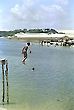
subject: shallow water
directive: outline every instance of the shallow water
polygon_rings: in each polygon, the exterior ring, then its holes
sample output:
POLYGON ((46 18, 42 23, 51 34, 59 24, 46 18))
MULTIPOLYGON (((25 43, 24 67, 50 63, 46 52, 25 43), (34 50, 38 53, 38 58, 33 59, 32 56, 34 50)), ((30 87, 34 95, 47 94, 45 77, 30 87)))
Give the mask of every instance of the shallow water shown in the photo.
MULTIPOLYGON (((22 56, 21 51, 22 47, 26 44, 22 41, 5 39, 0 38, 0 57, 8 59, 9 69, 9 89, 10 103, 11 104, 7 105, 8 104, 2 105, 2 76, 1 72, 0 72, 0 109, 11 110, 74 110, 74 48, 64 47, 56 47, 52 46, 46 47, 48 46, 42 46, 38 44, 32 43, 30 48, 31 48, 32 53, 30 54, 28 50, 28 57, 25 65, 23 64, 22 63, 22 56), (34 66, 35 70, 33 71, 32 69, 34 66)), ((0 71, 1 71, 1 67, 0 65, 0 71)))

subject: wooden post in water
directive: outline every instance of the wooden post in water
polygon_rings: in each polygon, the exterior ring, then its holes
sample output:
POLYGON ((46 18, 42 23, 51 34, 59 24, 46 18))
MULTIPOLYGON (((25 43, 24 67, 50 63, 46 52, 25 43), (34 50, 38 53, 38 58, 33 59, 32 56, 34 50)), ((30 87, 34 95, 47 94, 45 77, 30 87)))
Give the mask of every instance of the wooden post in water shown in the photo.
POLYGON ((6 59, 0 59, 0 63, 2 64, 2 78, 3 90, 2 101, 4 105, 5 97, 5 74, 6 76, 6 87, 7 99, 7 105, 9 102, 9 93, 8 80, 8 63, 6 59), (5 67, 6 65, 6 69, 5 71, 5 67))
POLYGON ((3 89, 3 97, 2 100, 4 104, 5 94, 5 84, 4 71, 4 65, 2 61, 2 77, 3 89))
POLYGON ((5 71, 6 75, 6 84, 7 88, 6 86, 7 92, 7 103, 9 103, 9 91, 8 78, 8 63, 6 59, 6 73, 5 71))

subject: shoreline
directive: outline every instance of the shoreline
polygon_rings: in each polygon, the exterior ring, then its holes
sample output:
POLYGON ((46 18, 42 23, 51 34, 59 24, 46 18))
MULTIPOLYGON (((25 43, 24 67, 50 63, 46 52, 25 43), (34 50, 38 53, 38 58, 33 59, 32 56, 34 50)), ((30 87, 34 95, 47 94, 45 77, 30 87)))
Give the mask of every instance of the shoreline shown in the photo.
POLYGON ((44 45, 46 42, 48 46, 48 44, 52 45, 55 44, 55 46, 74 46, 74 34, 67 34, 69 35, 65 34, 47 34, 43 33, 45 34, 41 33, 37 33, 39 34, 33 33, 29 34, 31 33, 26 34, 28 33, 23 34, 25 33, 16 33, 18 34, 14 34, 16 35, 12 37, 10 36, 6 37, 9 39, 22 40, 20 41, 30 42, 41 43, 39 44, 44 45))

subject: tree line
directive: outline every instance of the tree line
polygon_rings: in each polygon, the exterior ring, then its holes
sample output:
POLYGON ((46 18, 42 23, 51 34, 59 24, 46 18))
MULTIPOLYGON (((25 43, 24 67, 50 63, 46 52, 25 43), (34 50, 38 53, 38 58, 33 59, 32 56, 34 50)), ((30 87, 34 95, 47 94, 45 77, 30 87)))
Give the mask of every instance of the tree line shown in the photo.
POLYGON ((21 32, 26 33, 46 33, 50 34, 53 33, 54 34, 59 32, 54 29, 51 29, 47 28, 45 29, 20 29, 9 31, 0 31, 0 37, 15 36, 14 35, 21 32))

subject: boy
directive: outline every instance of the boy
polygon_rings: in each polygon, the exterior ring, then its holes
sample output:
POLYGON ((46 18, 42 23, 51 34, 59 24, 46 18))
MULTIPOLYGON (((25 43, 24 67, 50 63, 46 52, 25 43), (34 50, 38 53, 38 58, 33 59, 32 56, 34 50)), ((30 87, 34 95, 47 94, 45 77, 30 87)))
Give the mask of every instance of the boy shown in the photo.
POLYGON ((24 48, 23 46, 22 53, 24 56, 22 57, 24 57, 22 61, 24 65, 25 63, 26 58, 27 60, 27 54, 28 46, 25 46, 24 48))

